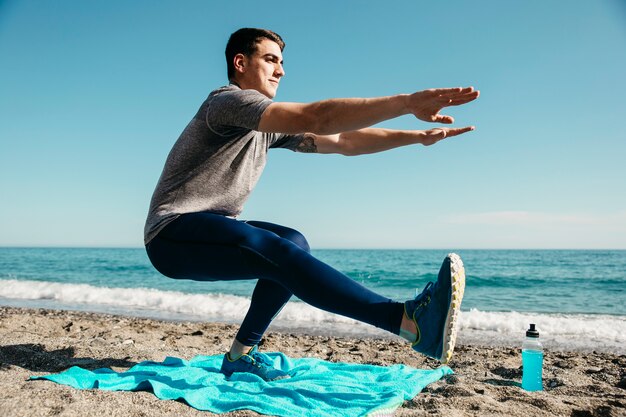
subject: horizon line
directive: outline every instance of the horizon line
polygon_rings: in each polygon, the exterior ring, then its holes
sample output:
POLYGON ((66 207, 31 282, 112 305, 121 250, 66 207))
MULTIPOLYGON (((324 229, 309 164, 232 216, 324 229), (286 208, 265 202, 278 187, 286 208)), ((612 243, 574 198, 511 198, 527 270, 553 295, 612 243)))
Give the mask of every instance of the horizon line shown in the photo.
MULTIPOLYGON (((319 247, 310 249, 313 251, 318 250, 416 250, 475 250, 504 251, 523 250, 546 251, 626 251, 626 248, 611 248, 605 247, 588 248, 546 247, 504 247, 500 248, 488 247, 319 247)), ((85 246, 71 245, 4 245, 0 244, 0 249, 145 249, 145 246, 128 246, 124 245, 118 246, 109 245, 99 246, 83 245, 85 246)))

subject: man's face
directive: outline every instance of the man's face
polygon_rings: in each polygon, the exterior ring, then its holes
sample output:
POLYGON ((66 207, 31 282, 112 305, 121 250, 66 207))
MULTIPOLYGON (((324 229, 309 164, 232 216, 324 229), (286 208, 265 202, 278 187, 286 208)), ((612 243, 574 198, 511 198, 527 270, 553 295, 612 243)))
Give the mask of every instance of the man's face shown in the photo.
POLYGON ((283 62, 282 54, 278 44, 268 39, 264 39, 257 44, 257 50, 251 57, 243 57, 243 72, 237 74, 237 81, 242 89, 254 89, 271 99, 275 97, 280 79, 285 75, 282 64, 283 62))

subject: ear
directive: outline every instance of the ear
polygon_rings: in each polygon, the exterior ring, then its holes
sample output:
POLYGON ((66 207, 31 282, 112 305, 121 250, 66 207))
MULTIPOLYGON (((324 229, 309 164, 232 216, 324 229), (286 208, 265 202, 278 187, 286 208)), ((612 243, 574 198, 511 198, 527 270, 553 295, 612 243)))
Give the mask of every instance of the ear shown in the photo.
POLYGON ((233 60, 234 68, 236 72, 240 73, 244 73, 247 66, 247 60, 244 54, 240 53, 236 54, 233 60))

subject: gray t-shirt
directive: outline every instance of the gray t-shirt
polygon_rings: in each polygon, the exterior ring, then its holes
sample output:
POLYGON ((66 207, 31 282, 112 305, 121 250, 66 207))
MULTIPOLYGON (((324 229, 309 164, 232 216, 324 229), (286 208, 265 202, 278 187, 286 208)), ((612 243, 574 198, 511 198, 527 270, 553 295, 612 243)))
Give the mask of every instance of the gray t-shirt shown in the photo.
POLYGON ((304 138, 304 135, 291 135, 257 132, 257 128, 264 110, 273 102, 256 90, 242 90, 233 83, 211 92, 194 117, 184 130, 170 152, 152 198, 144 231, 144 243, 148 243, 163 228, 181 214, 205 211, 236 217, 242 210, 244 204, 257 182, 264 168, 269 148, 284 148, 295 150, 304 138))

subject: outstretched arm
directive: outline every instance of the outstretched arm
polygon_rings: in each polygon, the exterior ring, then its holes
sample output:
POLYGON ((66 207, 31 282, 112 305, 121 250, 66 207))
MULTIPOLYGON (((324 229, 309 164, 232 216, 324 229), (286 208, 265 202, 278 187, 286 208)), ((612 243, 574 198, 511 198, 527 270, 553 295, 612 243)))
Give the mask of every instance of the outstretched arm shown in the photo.
POLYGON ((450 124, 455 120, 450 116, 438 114, 445 107, 464 104, 474 100, 479 96, 479 92, 472 87, 462 88, 433 89, 407 94, 375 98, 353 98, 325 100, 308 104, 296 103, 284 103, 276 102, 267 107, 262 116, 257 130, 264 132, 274 133, 299 134, 309 132, 320 135, 329 135, 362 129, 386 120, 392 119, 407 114, 412 114, 420 120, 450 124))
POLYGON ((474 130, 473 126, 461 128, 438 128, 427 130, 396 130, 369 128, 332 135, 319 135, 311 133, 307 133, 302 143, 298 146, 297 151, 315 153, 335 153, 352 156, 380 152, 399 147, 414 144, 420 144, 427 146, 434 144, 445 138, 459 135, 474 130))

